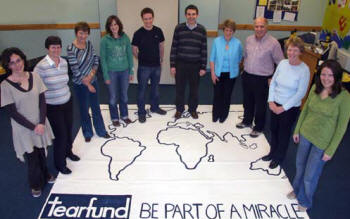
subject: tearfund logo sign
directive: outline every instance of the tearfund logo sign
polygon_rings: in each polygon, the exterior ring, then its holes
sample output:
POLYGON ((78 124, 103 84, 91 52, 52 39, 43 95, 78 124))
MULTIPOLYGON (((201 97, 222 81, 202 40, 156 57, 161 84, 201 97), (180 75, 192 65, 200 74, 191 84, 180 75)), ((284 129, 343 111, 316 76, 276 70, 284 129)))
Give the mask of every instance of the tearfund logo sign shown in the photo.
POLYGON ((52 218, 95 218, 107 218, 124 219, 128 219, 130 214, 131 199, 131 195, 87 195, 65 194, 51 194, 40 217, 41 219, 52 218))

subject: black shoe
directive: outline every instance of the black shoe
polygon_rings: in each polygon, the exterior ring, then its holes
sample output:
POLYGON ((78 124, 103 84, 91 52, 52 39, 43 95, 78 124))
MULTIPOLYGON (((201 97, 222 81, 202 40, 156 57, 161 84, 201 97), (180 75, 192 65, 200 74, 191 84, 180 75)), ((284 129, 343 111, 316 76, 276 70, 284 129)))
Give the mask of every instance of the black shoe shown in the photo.
POLYGON ((272 157, 270 155, 266 155, 261 158, 263 161, 268 161, 272 160, 272 157))
POLYGON ((279 162, 272 160, 269 165, 270 170, 271 169, 275 169, 279 164, 279 162))
POLYGON ((85 137, 85 142, 90 142, 91 141, 91 137, 85 137))
POLYGON ((72 153, 70 154, 66 157, 73 161, 79 161, 80 160, 79 156, 76 155, 72 153))
POLYGON ((145 123, 146 121, 146 116, 144 115, 139 115, 138 119, 139 117, 139 120, 140 123, 145 123))
POLYGON ((166 115, 167 112, 166 111, 161 109, 162 108, 159 108, 155 111, 153 111, 151 110, 152 113, 156 113, 160 115, 166 115))
POLYGON ((121 120, 123 120, 125 124, 130 124, 132 121, 128 118, 124 119, 121 120))
POLYGON ((219 121, 221 123, 226 122, 224 121, 228 118, 226 117, 224 118, 220 118, 219 121))
POLYGON ((214 117, 213 115, 212 120, 213 122, 217 122, 219 118, 220 117, 214 117))
POLYGON ((198 113, 195 111, 191 112, 190 113, 191 117, 194 119, 198 119, 198 113))
POLYGON ((182 112, 176 111, 175 116, 174 114, 175 119, 180 119, 182 115, 182 112))
POLYGON ((112 137, 107 133, 103 136, 102 137, 107 139, 112 137))
POLYGON ((72 172, 69 168, 65 167, 62 169, 58 171, 61 172, 63 174, 68 175, 66 174, 71 174, 71 172, 72 172))

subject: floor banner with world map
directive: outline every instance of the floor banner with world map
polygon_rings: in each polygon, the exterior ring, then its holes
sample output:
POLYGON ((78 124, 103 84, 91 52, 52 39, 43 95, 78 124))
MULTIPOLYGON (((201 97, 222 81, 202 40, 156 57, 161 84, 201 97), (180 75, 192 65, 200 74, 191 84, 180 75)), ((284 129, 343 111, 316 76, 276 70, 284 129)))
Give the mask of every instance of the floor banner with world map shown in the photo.
POLYGON ((286 194, 291 191, 291 185, 281 168, 268 169, 269 163, 259 159, 269 151, 269 145, 264 135, 254 138, 249 137, 250 128, 238 129, 234 125, 241 121, 243 110, 242 105, 231 105, 229 117, 224 123, 212 122, 212 107, 208 105, 198 106, 199 119, 193 119, 186 111, 179 120, 174 120, 175 106, 162 106, 168 113, 164 116, 148 112, 146 122, 141 124, 138 120, 136 105, 129 105, 129 116, 133 123, 119 127, 112 126, 107 105, 100 105, 107 129, 112 138, 106 139, 95 137, 86 144, 80 130, 74 142, 73 150, 82 159, 78 162, 66 161, 73 173, 69 175, 59 175, 38 218, 133 218, 162 219, 169 218, 184 219, 289 218, 294 219, 309 218, 305 212, 298 212, 298 201, 286 199, 286 194))

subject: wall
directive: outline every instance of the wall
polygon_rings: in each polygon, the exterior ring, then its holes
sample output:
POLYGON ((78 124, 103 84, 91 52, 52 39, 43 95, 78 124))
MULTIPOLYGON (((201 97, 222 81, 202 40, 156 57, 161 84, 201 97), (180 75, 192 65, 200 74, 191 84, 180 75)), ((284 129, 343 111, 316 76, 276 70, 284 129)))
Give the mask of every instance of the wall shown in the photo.
MULTIPOLYGON (((219 17, 219 21, 221 22, 228 18, 234 19, 236 23, 241 24, 251 24, 253 21, 255 10, 256 0, 221 0, 219 17)), ((325 10, 328 0, 301 0, 301 4, 300 9, 298 16, 298 21, 292 22, 283 21, 280 23, 275 23, 281 25, 289 25, 312 26, 321 26, 325 10)), ((247 36, 253 34, 253 31, 237 31, 235 36, 240 39, 243 44, 247 36)), ((289 36, 290 33, 285 31, 270 31, 270 34, 277 38, 281 38, 289 36)), ((273 25, 272 20, 268 21, 273 25)))
MULTIPOLYGON (((37 0, 2 0, 2 5, 6 5, 6 7, 0 7, 0 24, 44 24, 67 23, 75 23, 79 21, 85 21, 91 23, 102 23, 102 30, 104 30, 104 23, 106 18, 111 14, 116 14, 116 0, 61 0, 57 1, 37 0)), ((0 31, 0 51, 11 46, 15 46, 20 48, 27 54, 28 58, 32 58, 44 55, 46 51, 44 47, 44 41, 48 35, 56 35, 62 38, 64 48, 74 40, 74 31, 70 29, 68 30, 31 30, 9 31, 0 31)), ((90 39, 98 53, 99 50, 100 34, 100 29, 91 29, 90 39)), ((63 55, 66 54, 65 49, 63 49, 63 55)))
MULTIPOLYGON (((61 0, 57 1, 39 0, 2 0, 2 5, 7 5, 0 8, 0 24, 22 24, 45 23, 74 23, 78 21, 84 20, 88 22, 101 23, 101 28, 104 32, 104 24, 107 17, 111 14, 116 13, 117 1, 123 1, 121 0, 61 0)), ((200 10, 199 22, 203 24, 209 30, 217 30, 217 24, 228 18, 234 19, 238 24, 251 24, 253 19, 256 1, 254 0, 180 0, 179 18, 180 22, 184 21, 184 8, 191 3, 197 4, 200 10)), ((74 38, 74 34, 73 30, 33 30, 28 31, 0 31, 0 50, 10 46, 16 46, 22 48, 29 58, 40 56, 46 53, 43 44, 45 38, 49 35, 55 34, 61 37, 63 41, 63 47, 66 47, 74 38)), ((280 24, 291 25, 322 25, 324 11, 328 0, 302 0, 297 22, 283 22, 280 24)), ((96 50, 99 51, 100 30, 94 29, 91 33, 90 39, 93 43, 96 50)), ((244 39, 249 35, 253 33, 252 31, 237 31, 236 35, 244 44, 244 39)), ((288 32, 273 31, 271 34, 278 38, 288 36, 288 32)), ((208 39, 208 45, 211 45, 211 39, 208 39)), ((129 17, 133 19, 134 15, 129 17)))
POLYGON ((193 4, 197 6, 199 10, 199 13, 198 22, 204 25, 207 29, 208 30, 216 30, 219 20, 219 10, 220 0, 180 0, 179 13, 179 21, 181 22, 185 22, 186 20, 185 15, 185 9, 189 4, 193 4))

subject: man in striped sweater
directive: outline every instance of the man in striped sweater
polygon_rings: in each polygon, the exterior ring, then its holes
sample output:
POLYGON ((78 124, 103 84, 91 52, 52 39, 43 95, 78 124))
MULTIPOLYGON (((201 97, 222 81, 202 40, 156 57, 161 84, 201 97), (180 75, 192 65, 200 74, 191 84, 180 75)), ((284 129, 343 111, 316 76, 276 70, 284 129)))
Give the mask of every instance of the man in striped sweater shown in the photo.
POLYGON ((171 74, 175 77, 176 87, 176 109, 175 118, 179 120, 184 110, 184 104, 186 84, 189 83, 189 88, 188 111, 195 120, 199 117, 196 111, 198 104, 198 89, 200 76, 202 76, 206 73, 207 57, 207 36, 205 27, 200 24, 198 24, 196 20, 198 16, 198 8, 194 5, 188 5, 185 10, 186 22, 177 25, 174 32, 171 50, 170 59, 171 74))

